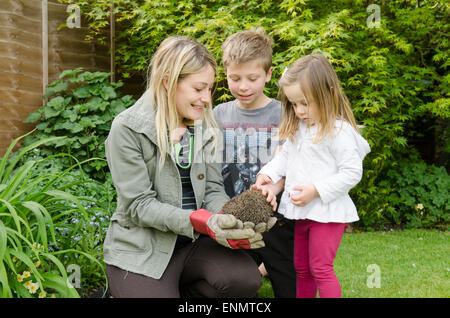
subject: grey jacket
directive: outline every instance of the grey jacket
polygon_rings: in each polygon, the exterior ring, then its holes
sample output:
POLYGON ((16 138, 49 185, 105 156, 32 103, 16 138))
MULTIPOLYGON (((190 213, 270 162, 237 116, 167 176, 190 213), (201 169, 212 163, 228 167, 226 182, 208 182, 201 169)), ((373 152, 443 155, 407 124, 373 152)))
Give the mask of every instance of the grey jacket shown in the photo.
MULTIPOLYGON (((158 147, 155 123, 155 110, 150 93, 146 92, 133 106, 119 114, 114 120, 106 142, 106 156, 118 197, 117 208, 111 219, 104 243, 104 261, 119 268, 158 279, 162 276, 170 260, 178 234, 197 239, 199 235, 194 231, 189 219, 191 211, 182 209, 182 189, 180 176, 172 153, 168 153, 164 164, 160 170, 159 163, 160 152, 158 147)), ((214 213, 219 212, 225 202, 229 199, 224 190, 220 163, 206 163, 202 156, 210 144, 211 136, 203 123, 199 134, 196 126, 195 137, 194 158, 190 174, 198 208, 204 208, 214 213)))

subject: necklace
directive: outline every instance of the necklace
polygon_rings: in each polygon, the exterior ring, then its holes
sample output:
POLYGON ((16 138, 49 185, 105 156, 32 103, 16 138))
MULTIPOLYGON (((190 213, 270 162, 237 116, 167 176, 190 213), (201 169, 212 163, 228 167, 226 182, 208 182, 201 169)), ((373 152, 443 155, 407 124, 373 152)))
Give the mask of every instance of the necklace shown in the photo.
POLYGON ((183 166, 179 160, 179 156, 181 148, 181 146, 179 142, 174 144, 176 162, 179 167, 183 169, 188 169, 190 168, 192 164, 193 154, 194 140, 194 136, 192 135, 190 135, 189 145, 189 149, 188 164, 183 166))

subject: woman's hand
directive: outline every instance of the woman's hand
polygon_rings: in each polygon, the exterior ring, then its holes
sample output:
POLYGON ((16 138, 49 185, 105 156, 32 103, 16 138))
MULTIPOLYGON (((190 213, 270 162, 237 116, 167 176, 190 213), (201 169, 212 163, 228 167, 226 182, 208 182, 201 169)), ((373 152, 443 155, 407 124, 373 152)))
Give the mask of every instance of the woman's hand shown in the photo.
POLYGON ((303 207, 310 203, 313 199, 319 196, 318 192, 314 185, 301 185, 297 186, 294 186, 291 191, 290 196, 291 202, 295 205, 303 207), (297 194, 297 193, 293 194, 292 191, 296 191, 301 193, 297 194))
POLYGON ((190 221, 195 231, 199 233, 208 235, 218 243, 226 247, 233 249, 253 249, 260 248, 265 246, 261 233, 255 232, 251 226, 244 226, 242 222, 238 220, 231 214, 222 214, 220 213, 214 214, 204 209, 200 209, 190 213, 190 221))

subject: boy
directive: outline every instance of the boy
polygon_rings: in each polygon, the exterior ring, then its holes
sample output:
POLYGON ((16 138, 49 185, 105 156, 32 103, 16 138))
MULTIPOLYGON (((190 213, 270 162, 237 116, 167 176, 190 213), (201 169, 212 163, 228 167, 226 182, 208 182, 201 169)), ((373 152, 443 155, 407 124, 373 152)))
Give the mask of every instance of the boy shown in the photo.
MULTIPOLYGON (((272 64, 272 49, 273 41, 265 32, 263 28, 258 28, 254 30, 238 32, 228 37, 222 46, 223 54, 223 62, 227 76, 227 81, 231 93, 236 99, 232 101, 220 104, 214 108, 215 117, 223 125, 224 141, 224 159, 222 169, 226 193, 231 197, 241 194, 256 182, 256 176, 259 171, 274 155, 279 142, 272 140, 278 133, 282 110, 280 102, 264 95, 264 84, 270 81, 273 69, 272 64)), ((293 262, 293 244, 294 222, 283 218, 268 232, 263 235, 266 247, 248 252, 258 264, 262 263, 259 270, 263 273, 267 269, 274 291, 275 297, 296 297, 296 277, 293 262)), ((280 219, 282 215, 275 214, 280 219)))

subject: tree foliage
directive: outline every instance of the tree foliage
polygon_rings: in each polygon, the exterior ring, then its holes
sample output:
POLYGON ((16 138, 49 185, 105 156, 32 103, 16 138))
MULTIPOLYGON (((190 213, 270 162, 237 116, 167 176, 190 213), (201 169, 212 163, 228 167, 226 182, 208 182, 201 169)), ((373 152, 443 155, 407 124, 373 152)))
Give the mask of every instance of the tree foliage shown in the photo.
MULTIPOLYGON (((116 61, 121 75, 126 78, 134 73, 144 73, 150 58, 161 41, 169 35, 180 34, 197 39, 210 49, 219 62, 221 58, 221 45, 228 35, 255 26, 263 26, 274 39, 273 80, 265 86, 268 96, 278 96, 277 80, 286 66, 303 55, 320 52, 328 58, 334 67, 352 104, 357 121, 366 127, 363 132, 373 149, 365 161, 365 174, 361 184, 351 192, 363 217, 380 210, 390 189, 378 187, 380 178, 386 169, 395 168, 401 157, 422 151, 416 141, 429 137, 436 146, 431 157, 424 159, 443 165, 448 164, 449 144, 448 120, 450 116, 449 87, 449 2, 442 0, 398 0, 384 1, 379 5, 380 21, 379 26, 367 23, 373 13, 367 10, 370 2, 361 0, 320 1, 316 0, 230 0, 196 0, 190 1, 168 0, 59 0, 79 4, 83 13, 88 19, 92 37, 102 41, 109 22, 110 4, 114 3, 114 12, 118 27, 116 50, 116 61)), ((220 66, 217 77, 216 104, 232 98, 227 87, 224 70, 220 66)))

